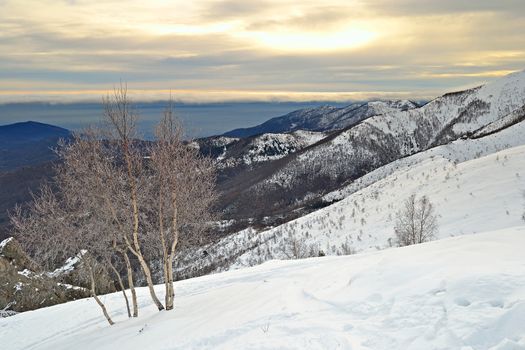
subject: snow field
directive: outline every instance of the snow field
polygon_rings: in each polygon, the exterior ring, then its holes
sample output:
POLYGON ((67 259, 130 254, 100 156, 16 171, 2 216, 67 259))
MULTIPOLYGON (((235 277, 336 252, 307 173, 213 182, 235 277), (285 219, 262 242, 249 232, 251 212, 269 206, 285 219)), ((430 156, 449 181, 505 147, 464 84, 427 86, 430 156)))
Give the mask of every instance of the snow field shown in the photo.
MULTIPOLYGON (((525 349, 525 254, 525 225, 487 233, 451 238, 420 245, 341 257, 328 257, 289 261, 272 261, 259 266, 176 282, 176 306, 173 312, 157 312, 150 301, 146 287, 139 289, 140 316, 136 319, 127 319, 120 292, 102 297, 117 322, 115 326, 109 327, 91 298, 24 313, 0 320, 0 338, 6 349, 241 349, 435 349, 492 350, 525 349)), ((157 286, 160 294, 163 286, 157 286)))

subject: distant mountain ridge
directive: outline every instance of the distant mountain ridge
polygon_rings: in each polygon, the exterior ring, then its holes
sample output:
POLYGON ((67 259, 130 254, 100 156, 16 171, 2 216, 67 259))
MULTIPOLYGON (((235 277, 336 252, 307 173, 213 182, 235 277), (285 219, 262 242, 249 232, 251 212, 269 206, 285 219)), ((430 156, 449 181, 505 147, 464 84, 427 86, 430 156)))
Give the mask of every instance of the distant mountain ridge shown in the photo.
POLYGON ((297 110, 282 116, 273 118, 259 125, 249 128, 244 128, 236 129, 225 133, 221 136, 232 137, 248 137, 268 133, 289 133, 297 130, 314 131, 329 131, 346 128, 372 116, 398 110, 404 111, 418 107, 417 103, 407 100, 371 101, 365 103, 355 104, 340 108, 329 106, 324 106, 297 110))
POLYGON ((71 134, 69 130, 56 126, 33 121, 27 121, 25 122, 21 122, 5 125, 0 125, 0 147, 4 147, 9 144, 16 143, 23 143, 58 137, 67 137, 71 134))
POLYGON ((0 171, 11 171, 20 167, 39 164, 54 159, 55 155, 52 148, 56 146, 59 139, 70 137, 71 133, 69 130, 59 127, 47 124, 32 121, 28 121, 5 125, 0 126, 0 171))
POLYGON ((8 210, 12 210, 15 204, 23 204, 31 199, 31 192, 37 191, 41 183, 52 176, 52 161, 57 158, 53 150, 61 138, 67 139, 71 134, 69 130, 52 125, 30 121, 0 126, 0 240, 8 236, 8 210))

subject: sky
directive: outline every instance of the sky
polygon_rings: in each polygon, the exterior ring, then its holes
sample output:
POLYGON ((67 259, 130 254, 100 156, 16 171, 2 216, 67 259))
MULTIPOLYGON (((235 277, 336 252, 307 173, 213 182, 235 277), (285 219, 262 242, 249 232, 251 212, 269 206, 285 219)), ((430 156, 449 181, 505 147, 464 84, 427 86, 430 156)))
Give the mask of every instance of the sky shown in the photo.
POLYGON ((146 0, 108 1, 82 0, 0 0, 0 102, 35 101, 65 102, 90 100, 99 101, 101 96, 123 80, 135 99, 146 101, 164 99, 171 93, 174 99, 187 102, 250 101, 337 101, 379 98, 431 98, 445 92, 474 86, 525 67, 525 0, 332 0, 316 1, 262 0, 192 0, 188 1, 146 0))

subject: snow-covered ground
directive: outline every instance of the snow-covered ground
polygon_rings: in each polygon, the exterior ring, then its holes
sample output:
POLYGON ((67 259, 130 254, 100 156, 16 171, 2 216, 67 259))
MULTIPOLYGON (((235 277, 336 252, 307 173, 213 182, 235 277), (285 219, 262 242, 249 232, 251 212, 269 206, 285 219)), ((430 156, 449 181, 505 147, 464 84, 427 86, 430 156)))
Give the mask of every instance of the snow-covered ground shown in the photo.
POLYGON ((422 349, 505 350, 525 348, 525 225, 503 230, 451 238, 419 245, 341 257, 328 257, 289 261, 271 261, 259 266, 176 282, 176 310, 158 313, 149 299, 147 289, 139 289, 140 316, 136 319, 127 319, 120 293, 102 296, 117 324, 108 326, 94 300, 90 298, 24 313, 0 320, 0 337, 2 349, 220 349, 422 349))

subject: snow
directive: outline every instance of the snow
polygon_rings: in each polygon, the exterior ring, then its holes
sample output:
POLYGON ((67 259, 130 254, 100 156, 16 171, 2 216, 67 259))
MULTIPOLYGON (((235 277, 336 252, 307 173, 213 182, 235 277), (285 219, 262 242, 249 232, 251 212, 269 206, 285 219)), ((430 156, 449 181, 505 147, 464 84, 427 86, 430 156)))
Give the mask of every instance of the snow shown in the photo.
POLYGON ((74 270, 75 269, 75 265, 80 261, 83 255, 87 252, 86 250, 82 250, 81 252, 74 257, 70 257, 65 261, 64 265, 56 269, 52 272, 48 273, 49 278, 50 277, 56 277, 61 275, 66 274, 74 270))
POLYGON ((5 239, 0 242, 0 254, 7 245, 13 238, 14 237, 12 237, 8 237, 10 238, 5 239))
POLYGON ((300 130, 289 134, 275 134, 269 133, 261 135, 255 138, 251 144, 247 154, 243 155, 243 160, 244 164, 251 165, 249 164, 279 159, 315 143, 326 137, 326 134, 319 132, 304 131, 300 130))
POLYGON ((241 165, 247 165, 249 166, 264 162, 280 159, 318 142, 326 137, 327 133, 300 130, 289 133, 266 133, 254 137, 244 146, 243 151, 239 153, 234 147, 233 155, 230 156, 228 148, 224 146, 222 154, 217 157, 218 167, 222 169, 229 168, 241 165))
POLYGON ((21 271, 17 271, 18 274, 28 278, 33 274, 33 272, 27 269, 25 269, 21 271))
POLYGON ((15 290, 18 291, 22 290, 24 285, 22 282, 17 282, 14 287, 15 290))
POLYGON ((358 179, 349 185, 325 195, 324 198, 328 202, 341 199, 385 177, 402 168, 411 166, 419 162, 436 157, 442 157, 454 162, 462 162, 470 160, 524 144, 525 123, 523 122, 513 125, 496 133, 490 134, 506 124, 512 122, 516 116, 513 114, 510 115, 477 131, 473 136, 491 134, 487 136, 477 139, 460 139, 452 142, 446 145, 435 147, 408 157, 402 158, 390 163, 371 172, 358 179))
MULTIPOLYGON (((141 313, 137 319, 127 319, 121 293, 102 296, 117 324, 108 326, 93 299, 89 298, 24 313, 0 320, 0 338, 7 349, 239 349, 404 349, 523 349, 525 345, 525 255, 525 225, 502 230, 441 240, 420 245, 341 257, 328 257, 289 261, 272 261, 259 266, 177 282, 175 311, 157 312, 150 300, 146 288, 137 289, 141 313)), ((158 293, 162 293, 162 286, 157 286, 158 293)))
POLYGON ((65 283, 56 283, 59 285, 65 288, 65 289, 82 290, 87 290, 86 288, 65 283))

